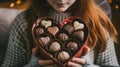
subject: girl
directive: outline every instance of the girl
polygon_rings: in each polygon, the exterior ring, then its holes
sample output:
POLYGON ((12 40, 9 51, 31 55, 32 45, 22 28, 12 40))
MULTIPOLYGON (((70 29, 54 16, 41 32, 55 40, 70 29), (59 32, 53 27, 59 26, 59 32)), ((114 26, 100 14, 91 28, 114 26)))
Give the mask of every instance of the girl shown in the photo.
POLYGON ((113 25, 110 20, 107 16, 94 1, 95 0, 32 0, 32 3, 29 9, 23 12, 19 15, 18 15, 14 21, 10 35, 8 47, 5 60, 4 61, 2 65, 2 67, 21 67, 23 66, 28 67, 32 66, 33 67, 39 66, 48 67, 59 67, 51 60, 45 60, 37 59, 37 57, 35 56, 30 56, 36 54, 37 48, 34 48, 32 52, 33 44, 34 44, 33 41, 31 33, 31 29, 33 24, 36 20, 37 18, 46 16, 51 17, 55 19, 60 22, 64 20, 66 18, 72 16, 76 16, 82 18, 86 23, 89 29, 88 42, 88 48, 90 49, 86 55, 84 57, 80 58, 73 58, 71 62, 68 63, 67 67, 89 67, 110 66, 119 66, 117 60, 114 47, 114 42, 116 42, 116 39, 117 33, 113 25), (29 63, 26 66, 25 64, 29 63), (28 63, 28 60, 29 61, 31 62, 28 63), (31 57, 31 61, 30 60, 31 57))

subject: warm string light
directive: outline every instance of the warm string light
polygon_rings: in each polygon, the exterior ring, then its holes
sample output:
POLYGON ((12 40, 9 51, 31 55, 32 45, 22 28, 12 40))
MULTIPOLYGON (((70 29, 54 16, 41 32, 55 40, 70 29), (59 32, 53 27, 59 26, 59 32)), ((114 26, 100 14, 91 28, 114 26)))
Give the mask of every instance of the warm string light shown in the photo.
MULTIPOLYGON (((120 9, 120 3, 119 5, 120 1, 119 3, 117 1, 118 4, 115 3, 114 7, 117 11, 118 10, 120 9)), ((115 2, 112 2, 115 0, 109 0, 107 1, 111 4, 115 2)))
POLYGON ((16 2, 11 2, 9 5, 10 8, 13 8, 17 5, 19 5, 23 2, 20 0, 16 0, 16 2))
POLYGON ((10 7, 12 8, 16 5, 14 3, 10 3, 10 7))
POLYGON ((17 5, 21 4, 21 0, 17 0, 16 3, 17 5))
POLYGON ((115 9, 117 9, 118 11, 119 7, 118 5, 117 5, 115 5, 115 9))
POLYGON ((108 0, 109 4, 110 3, 114 2, 112 0, 108 0))

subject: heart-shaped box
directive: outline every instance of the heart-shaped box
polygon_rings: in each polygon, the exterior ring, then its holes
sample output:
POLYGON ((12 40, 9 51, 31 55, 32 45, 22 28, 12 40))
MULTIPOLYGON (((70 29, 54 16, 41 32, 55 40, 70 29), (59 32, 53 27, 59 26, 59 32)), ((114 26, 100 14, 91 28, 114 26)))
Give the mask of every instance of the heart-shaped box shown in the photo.
POLYGON ((85 51, 84 47, 87 46, 88 42, 88 28, 87 26, 80 18, 76 17, 71 17, 67 18, 62 22, 60 23, 56 21, 56 20, 49 17, 40 17, 42 18, 38 18, 36 22, 33 24, 32 29, 32 34, 34 41, 37 47, 38 46, 40 50, 40 57, 44 59, 50 59, 54 61, 56 63, 61 67, 66 67, 67 63, 74 57, 78 57, 77 58, 82 56, 83 52, 85 51))

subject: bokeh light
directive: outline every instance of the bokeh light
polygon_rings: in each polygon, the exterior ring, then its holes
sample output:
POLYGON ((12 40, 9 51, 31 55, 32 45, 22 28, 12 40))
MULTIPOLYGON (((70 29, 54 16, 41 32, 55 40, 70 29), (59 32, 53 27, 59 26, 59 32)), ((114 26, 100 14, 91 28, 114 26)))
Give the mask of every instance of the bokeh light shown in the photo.
POLYGON ((16 5, 14 3, 10 3, 10 8, 12 8, 16 5))

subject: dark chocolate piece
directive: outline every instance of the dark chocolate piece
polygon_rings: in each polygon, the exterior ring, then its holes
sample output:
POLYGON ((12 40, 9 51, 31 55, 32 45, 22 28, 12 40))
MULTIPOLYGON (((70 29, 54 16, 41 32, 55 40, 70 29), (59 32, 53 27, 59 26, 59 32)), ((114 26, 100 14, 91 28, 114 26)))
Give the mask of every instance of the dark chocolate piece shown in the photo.
POLYGON ((39 35, 43 33, 44 33, 44 32, 43 28, 39 28, 41 27, 35 29, 35 35, 39 35))
POLYGON ((78 44, 75 42, 69 42, 69 44, 68 42, 66 46, 67 48, 68 49, 72 51, 74 51, 78 50, 78 44))
POLYGON ((77 31, 73 33, 73 36, 76 38, 81 40, 82 42, 84 39, 84 32, 82 31, 77 31))
POLYGON ((69 39, 68 35, 64 33, 60 33, 58 37, 60 40, 65 41, 69 39))
POLYGON ((74 30, 73 26, 69 25, 67 25, 63 28, 71 34, 74 30))

